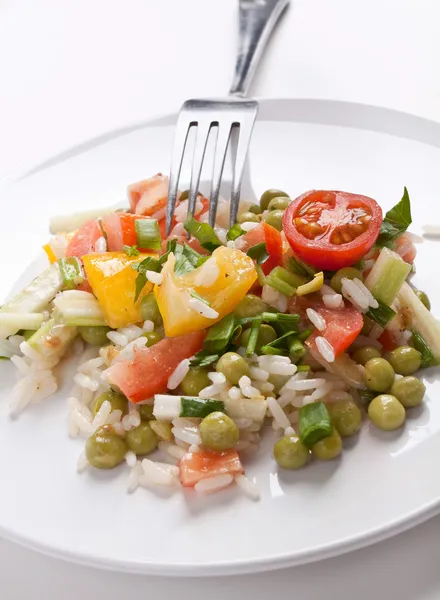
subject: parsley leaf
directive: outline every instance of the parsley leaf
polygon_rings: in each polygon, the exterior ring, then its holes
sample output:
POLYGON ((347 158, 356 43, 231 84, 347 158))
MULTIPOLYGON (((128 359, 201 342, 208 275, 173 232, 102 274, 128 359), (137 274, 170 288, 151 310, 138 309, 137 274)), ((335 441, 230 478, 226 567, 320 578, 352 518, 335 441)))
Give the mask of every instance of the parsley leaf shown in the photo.
POLYGON ((264 241, 253 246, 248 249, 247 254, 250 258, 255 259, 258 265, 263 264, 269 257, 266 247, 266 243, 264 241))
POLYGON ((136 245, 131 246, 125 245, 123 246, 123 250, 127 256, 139 256, 140 253, 136 246, 136 245))
POLYGON ((376 242, 376 247, 390 247, 396 238, 405 232, 412 222, 410 200, 407 189, 405 186, 402 199, 391 209, 386 214, 381 226, 380 232, 376 242))

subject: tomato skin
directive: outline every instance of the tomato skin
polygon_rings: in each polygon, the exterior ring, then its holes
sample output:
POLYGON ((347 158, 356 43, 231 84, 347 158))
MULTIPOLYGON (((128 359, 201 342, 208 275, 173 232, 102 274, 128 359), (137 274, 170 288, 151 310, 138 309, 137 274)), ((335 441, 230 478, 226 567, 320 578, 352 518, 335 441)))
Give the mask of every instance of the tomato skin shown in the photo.
POLYGON ((251 247, 260 243, 266 243, 266 249, 269 255, 269 257, 261 266, 265 275, 269 274, 271 270, 282 263, 283 251, 282 238, 280 232, 265 222, 262 222, 256 227, 248 232, 240 239, 244 241, 241 247, 244 253, 251 247))
POLYGON ((301 260, 320 269, 327 270, 336 270, 353 264, 360 260, 373 246, 379 233, 382 220, 382 210, 374 199, 365 196, 338 191, 312 190, 300 196, 292 202, 286 210, 283 217, 283 229, 290 245, 301 260), (327 230, 319 237, 310 239, 297 229, 294 221, 303 207, 310 202, 328 204, 330 215, 335 207, 342 212, 344 207, 364 208, 371 216, 367 229, 348 243, 337 244, 329 241, 337 226, 343 228, 343 220, 335 220, 342 217, 338 214, 333 223, 326 224, 327 230), (331 198, 331 204, 327 199, 331 198))
POLYGON ((185 487, 193 487, 197 482, 209 477, 222 474, 238 475, 244 472, 238 454, 234 449, 222 452, 201 451, 196 453, 188 453, 184 455, 179 465, 181 483, 185 487))
POLYGON ((156 394, 166 392, 168 378, 183 359, 188 358, 201 349, 205 334, 205 330, 171 338, 165 338, 149 348, 135 348, 134 361, 125 360, 114 364, 107 371, 109 381, 120 389, 131 402, 137 403, 152 397, 156 394))
POLYGON ((389 330, 385 329, 379 337, 378 340, 382 345, 384 350, 387 352, 390 352, 397 348, 399 345, 397 341, 393 335, 389 330))
POLYGON ((66 250, 66 256, 73 256, 80 258, 85 255, 95 252, 95 242, 102 236, 102 232, 97 221, 95 220, 89 220, 79 229, 78 229, 71 239, 66 250))
POLYGON ((416 257, 417 251, 415 245, 411 241, 409 237, 405 233, 398 237, 395 243, 394 251, 397 252, 406 263, 411 264, 413 263, 416 257))

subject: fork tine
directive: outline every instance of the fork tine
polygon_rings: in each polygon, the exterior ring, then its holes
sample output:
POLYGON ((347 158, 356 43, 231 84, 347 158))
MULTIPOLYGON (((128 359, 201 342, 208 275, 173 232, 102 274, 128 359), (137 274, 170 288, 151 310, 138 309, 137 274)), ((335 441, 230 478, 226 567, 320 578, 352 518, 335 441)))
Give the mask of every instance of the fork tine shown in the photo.
POLYGON ((229 142, 231 133, 231 129, 232 123, 226 124, 222 122, 219 122, 215 150, 214 162, 209 209, 209 224, 214 227, 220 190, 222 176, 229 142))
POLYGON ((235 166, 233 166, 233 174, 230 209, 230 227, 232 227, 236 221, 240 199, 240 195, 243 173, 253 128, 256 116, 256 111, 255 114, 244 123, 241 121, 239 129, 236 153, 235 166))
POLYGON ((196 141, 195 141, 191 175, 190 189, 188 203, 188 209, 187 218, 190 218, 194 216, 195 208, 201 173, 206 148, 210 130, 212 124, 210 120, 202 122, 199 121, 196 134, 196 141))
POLYGON ((179 179, 189 131, 192 124, 188 118, 182 112, 178 119, 174 139, 170 171, 168 197, 166 211, 166 235, 169 235, 175 208, 177 196, 179 179))

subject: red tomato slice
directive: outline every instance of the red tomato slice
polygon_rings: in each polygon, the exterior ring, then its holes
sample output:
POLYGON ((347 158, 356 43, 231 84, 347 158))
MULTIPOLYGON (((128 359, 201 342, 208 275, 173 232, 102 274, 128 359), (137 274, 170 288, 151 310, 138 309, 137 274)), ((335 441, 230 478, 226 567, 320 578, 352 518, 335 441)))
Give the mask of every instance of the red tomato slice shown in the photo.
POLYGON ((102 236, 102 232, 97 221, 95 220, 89 220, 74 234, 67 247, 66 252, 66 256, 75 256, 79 258, 90 253, 95 252, 95 244, 98 238, 102 236))
POLYGON ((258 244, 266 241, 265 236, 263 225, 261 222, 258 226, 246 233, 242 237, 238 238, 242 241, 242 249, 244 253, 251 247, 258 244))
POLYGON ((282 263, 283 250, 282 239, 280 232, 265 222, 262 222, 256 227, 242 236, 242 245, 241 249, 245 252, 252 246, 265 242, 269 258, 261 265, 264 273, 267 274, 274 268, 282 263))
POLYGON ((362 258, 373 246, 379 233, 382 221, 382 210, 374 199, 365 196, 338 191, 311 191, 302 195, 292 202, 286 210, 283 219, 283 229, 290 245, 301 260, 320 269, 335 270, 354 264, 362 258))
POLYGON ((326 322, 326 327, 323 332, 315 330, 306 342, 306 346, 316 350, 316 345, 315 341, 316 337, 321 336, 325 338, 333 348, 336 357, 345 351, 354 341, 362 330, 363 324, 363 318, 361 313, 348 303, 343 309, 329 309, 320 301, 313 304, 313 308, 323 317, 326 322))
POLYGON ((205 335, 205 331, 198 331, 193 333, 164 339, 149 348, 142 348, 136 349, 133 361, 122 361, 111 366, 107 371, 109 381, 120 389, 130 401, 136 403, 150 398, 159 393, 166 392, 168 378, 182 360, 190 357, 201 349, 205 335))
POLYGON ((384 350, 387 352, 391 352, 399 346, 399 344, 393 335, 390 331, 385 329, 379 337, 378 340, 382 345, 384 350))
POLYGON ((215 452, 207 451, 185 454, 179 464, 181 484, 186 487, 192 487, 199 481, 206 478, 222 474, 238 475, 244 472, 238 454, 234 449, 222 452, 215 452))
POLYGON ((150 216, 157 212, 166 206, 168 191, 168 178, 160 173, 152 177, 141 181, 128 186, 127 190, 131 211, 137 214, 150 216))

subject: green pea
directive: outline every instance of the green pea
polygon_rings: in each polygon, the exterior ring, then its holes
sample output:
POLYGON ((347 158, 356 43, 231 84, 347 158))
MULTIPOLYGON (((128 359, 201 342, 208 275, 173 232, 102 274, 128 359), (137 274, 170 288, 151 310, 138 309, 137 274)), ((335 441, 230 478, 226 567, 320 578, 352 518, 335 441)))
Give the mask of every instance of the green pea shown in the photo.
POLYGON ((158 442, 158 438, 148 422, 141 422, 140 425, 130 430, 126 434, 126 442, 129 449, 137 455, 146 455, 151 453, 157 448, 158 442))
POLYGON ((250 375, 250 371, 248 363, 243 357, 236 353, 232 352, 228 352, 221 357, 217 363, 216 370, 218 372, 222 372, 230 384, 237 385, 241 377, 250 375))
MULTIPOLYGON (((278 337, 273 327, 266 324, 262 324, 260 328, 256 345, 255 351, 257 354, 261 351, 261 347, 269 343, 274 341, 278 337)), ((240 346, 246 347, 248 342, 251 330, 247 328, 242 334, 240 340, 240 346)))
POLYGON ((234 315, 238 318, 243 318, 252 317, 260 314, 263 312, 270 310, 270 307, 259 297, 253 294, 248 294, 241 300, 237 306, 234 311, 234 315))
POLYGON ((417 296, 423 304, 428 310, 431 310, 431 304, 428 295, 424 292, 420 290, 414 289, 414 291, 417 296))
POLYGON ((331 435, 322 439, 311 447, 312 452, 314 456, 321 460, 329 460, 333 459, 337 457, 341 454, 342 450, 342 440, 340 435, 336 428, 333 428, 333 431, 331 435))
POLYGON ((420 380, 413 376, 406 376, 408 377, 403 377, 395 381, 391 389, 391 394, 396 397, 403 406, 407 408, 418 406, 422 403, 426 388, 424 384, 420 380))
POLYGON ((141 303, 140 310, 143 321, 147 320, 154 321, 155 325, 159 325, 162 323, 162 319, 156 299, 153 292, 143 297, 141 303))
POLYGON ((240 214, 237 219, 237 222, 241 224, 247 222, 254 222, 259 223, 260 221, 259 216, 249 211, 240 214))
POLYGON ((291 199, 287 197, 276 197, 271 200, 268 206, 268 210, 271 211, 276 210, 280 210, 284 211, 289 205, 291 201, 291 199))
POLYGON ((364 365, 372 358, 377 358, 381 357, 381 353, 377 348, 370 346, 367 346, 356 349, 352 356, 353 360, 355 360, 359 365, 364 365))
POLYGON ((191 367, 186 375, 182 381, 180 385, 183 394, 189 396, 198 396, 201 390, 212 384, 208 376, 209 369, 202 367, 191 367))
POLYGON ((92 414, 96 415, 99 410, 104 402, 105 401, 109 401, 111 408, 111 412, 115 410, 121 410, 123 416, 128 412, 128 401, 126 397, 122 394, 113 390, 110 390, 99 395, 94 401, 92 407, 92 414))
POLYGON ((284 212, 280 210, 274 210, 269 212, 268 212, 264 218, 265 222, 273 227, 279 231, 283 230, 282 229, 282 221, 284 212))
POLYGON ((138 408, 140 415, 141 419, 144 421, 148 421, 154 419, 153 412, 153 408, 155 407, 151 404, 138 404, 138 408))
POLYGON ((389 357, 389 361, 396 373, 403 375, 411 375, 421 368, 421 354, 415 348, 408 346, 402 346, 390 352, 389 357))
POLYGON ((151 428, 158 437, 159 438, 165 441, 173 441, 172 427, 170 423, 164 421, 150 420, 149 424, 151 428))
POLYGON ((149 347, 155 344, 160 341, 161 341, 162 337, 157 331, 154 331, 150 332, 145 332, 145 333, 141 335, 147 339, 145 346, 149 347))
POLYGON ((127 452, 127 447, 124 440, 119 436, 115 432, 111 425, 105 425, 97 430, 92 436, 88 438, 85 448, 86 457, 89 463, 96 468, 105 469, 110 469, 121 463, 124 459, 127 452))
POLYGON ((393 368, 389 362, 382 358, 371 358, 364 366, 364 378, 366 386, 371 390, 378 392, 384 392, 390 389, 394 381, 395 374, 393 368))
POLYGON ((202 443, 205 448, 216 451, 224 451, 233 448, 237 443, 239 439, 239 431, 236 425, 232 419, 220 411, 211 413, 206 417, 202 421, 199 428, 199 432, 202 443))
POLYGON ((395 430, 401 427, 405 421, 406 415, 404 407, 395 396, 388 394, 382 394, 373 399, 368 406, 368 415, 372 422, 379 428, 386 431, 390 431, 395 430))
POLYGON ((261 195, 260 200, 260 206, 262 210, 262 211, 267 210, 269 204, 272 199, 279 197, 289 197, 288 194, 280 190, 272 189, 268 189, 261 195))
POLYGON ((82 326, 78 328, 78 329, 81 336, 84 341, 94 346, 101 346, 108 343, 107 333, 111 331, 110 327, 102 326, 82 326))
POLYGON ((310 452, 302 443, 299 437, 295 435, 286 436, 277 441, 274 447, 274 458, 279 466, 285 469, 299 469, 306 465, 310 459, 310 452))
POLYGON ((329 405, 329 410, 332 420, 334 426, 342 437, 350 436, 358 432, 361 427, 362 421, 362 415, 360 409, 353 400, 343 400, 336 402, 329 405))
POLYGON ((254 215, 258 215, 262 213, 262 210, 259 205, 255 204, 251 204, 248 209, 248 212, 250 212, 254 214, 254 215))
POLYGON ((351 280, 356 279, 363 281, 362 275, 360 271, 353 267, 345 267, 338 270, 333 276, 330 281, 330 285, 336 292, 340 294, 342 290, 342 279, 347 278, 351 280))

